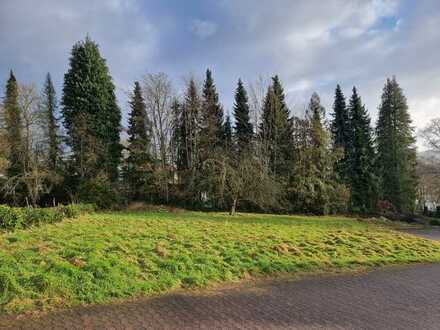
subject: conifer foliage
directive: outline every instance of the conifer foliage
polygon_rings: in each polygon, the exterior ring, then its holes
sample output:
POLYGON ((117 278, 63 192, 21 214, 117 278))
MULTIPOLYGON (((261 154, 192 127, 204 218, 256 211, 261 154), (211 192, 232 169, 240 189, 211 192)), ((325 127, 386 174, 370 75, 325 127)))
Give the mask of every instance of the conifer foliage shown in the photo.
POLYGON ((57 114, 57 103, 55 91, 50 74, 48 72, 44 85, 42 99, 42 107, 47 137, 48 159, 48 169, 53 172, 57 171, 59 167, 61 159, 61 152, 60 148, 61 140, 59 129, 59 126, 57 114))
POLYGON ((380 197, 384 200, 391 202, 396 209, 402 212, 412 212, 414 208, 417 181, 415 172, 416 158, 415 140, 408 110, 407 102, 402 90, 395 78, 387 79, 383 91, 381 104, 379 108, 379 116, 376 128, 377 150, 377 158, 376 167, 379 178, 380 186, 380 197))
POLYGON ((350 144, 351 129, 350 124, 349 116, 345 98, 339 83, 336 88, 335 93, 333 108, 333 119, 331 123, 331 131, 333 139, 333 146, 335 151, 339 150, 342 154, 341 159, 337 162, 336 166, 336 170, 338 174, 342 181, 347 182, 349 166, 348 161, 346 154, 350 144))
POLYGON ((24 166, 22 136, 22 122, 18 100, 18 88, 17 81, 11 69, 9 78, 6 85, 6 94, 4 103, 5 117, 6 131, 9 148, 8 157, 9 164, 7 170, 7 177, 12 178, 21 175, 24 171, 24 166))
POLYGON ((12 71, 6 85, 6 93, 0 115, 0 134, 3 138, 0 144, 0 200, 17 204, 45 205, 74 200, 95 203, 99 206, 107 207, 132 201, 173 203, 185 207, 224 210, 229 209, 232 215, 236 210, 290 212, 324 214, 351 211, 357 213, 374 212, 386 206, 399 212, 414 212, 417 188, 415 139, 405 96, 395 78, 387 80, 383 90, 377 125, 373 132, 368 113, 355 86, 347 102, 340 84, 335 89, 332 118, 329 125, 319 96, 314 92, 304 115, 292 115, 286 101, 286 96, 279 76, 272 77, 267 88, 251 89, 250 100, 242 79, 237 82, 231 114, 225 115, 211 70, 207 69, 201 88, 194 78, 189 79, 182 94, 175 90, 166 74, 146 73, 143 87, 136 81, 129 102, 127 135, 121 136, 121 112, 116 101, 115 88, 107 66, 96 43, 88 37, 73 46, 64 80, 60 115, 52 78, 47 74, 41 97, 36 95, 33 85, 18 84, 12 71), (60 127, 61 120, 65 130, 60 127))
POLYGON ((79 42, 73 46, 68 70, 64 77, 62 104, 62 112, 67 135, 67 144, 72 150, 73 169, 76 175, 82 180, 95 176, 100 172, 113 181, 118 178, 118 167, 121 155, 120 135, 120 127, 121 115, 120 110, 116 102, 115 89, 105 61, 101 56, 97 44, 88 37, 83 41, 79 42))
POLYGON ((134 200, 142 200, 151 198, 153 185, 153 171, 154 165, 151 153, 151 137, 150 139, 151 125, 147 115, 146 108, 142 94, 141 88, 139 82, 135 82, 134 90, 131 96, 128 133, 128 144, 127 148, 128 154, 126 162, 125 174, 128 186, 130 197, 134 200))
POLYGON ((203 88, 200 130, 200 144, 202 155, 206 158, 213 149, 224 146, 225 134, 223 120, 224 120, 223 109, 219 102, 219 97, 212 77, 212 73, 208 68, 206 75, 203 88))
POLYGON ((226 118, 224 125, 224 146, 226 151, 232 151, 233 143, 233 139, 232 124, 231 119, 229 115, 227 115, 226 118))
POLYGON ((307 212, 317 214, 324 214, 345 211, 348 198, 348 192, 345 186, 338 181, 334 170, 338 155, 330 147, 329 134, 324 122, 325 114, 325 110, 320 101, 318 94, 314 93, 311 98, 307 109, 305 118, 294 118, 294 139, 293 147, 294 153, 293 172, 290 177, 289 184, 287 191, 291 210, 295 212, 307 212))
POLYGON ((253 137, 253 127, 250 121, 249 106, 247 93, 242 81, 239 79, 235 93, 235 99, 233 113, 235 120, 234 134, 236 139, 237 149, 238 153, 241 154, 246 151, 250 148, 253 137))
POLYGON ((272 77, 272 83, 269 87, 264 102, 261 125, 260 126, 260 137, 269 160, 270 168, 275 177, 283 180, 289 175, 290 162, 292 158, 292 125, 289 116, 289 110, 285 102, 285 98, 284 91, 278 76, 272 77))
POLYGON ((370 124, 370 119, 366 110, 362 103, 355 87, 353 87, 353 92, 349 102, 350 134, 350 142, 347 146, 346 152, 349 165, 349 182, 351 189, 351 207, 355 210, 364 212, 374 210, 376 202, 376 186, 374 174, 374 151, 372 134, 372 130, 370 124))

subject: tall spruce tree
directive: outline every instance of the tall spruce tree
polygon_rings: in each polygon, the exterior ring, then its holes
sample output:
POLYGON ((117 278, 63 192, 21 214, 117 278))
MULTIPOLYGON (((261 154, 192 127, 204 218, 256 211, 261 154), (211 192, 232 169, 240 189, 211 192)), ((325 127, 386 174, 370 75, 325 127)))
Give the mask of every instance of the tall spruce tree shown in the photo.
MULTIPOLYGON (((201 107, 201 101, 197 87, 194 79, 191 79, 188 84, 185 96, 184 101, 179 112, 179 122, 175 128, 177 131, 175 136, 179 136, 178 140, 179 142, 177 146, 177 167, 179 171, 193 170, 198 165, 199 153, 199 126, 201 107)), ((182 175, 188 175, 188 173, 184 174, 182 175)))
POLYGON ((202 106, 200 128, 200 141, 202 150, 201 151, 205 156, 218 147, 224 147, 225 135, 223 121, 223 109, 219 102, 218 94, 213 80, 211 71, 208 69, 206 72, 206 77, 204 83, 202 98, 202 106))
POLYGON ((250 112, 247 93, 241 80, 239 79, 235 93, 235 100, 233 112, 235 120, 234 134, 237 146, 237 151, 239 155, 245 152, 250 148, 253 137, 253 127, 250 121, 250 112))
POLYGON ((52 172, 56 172, 59 166, 59 162, 61 158, 61 156, 59 126, 57 114, 57 103, 55 91, 50 74, 48 72, 45 82, 42 94, 42 107, 45 124, 46 131, 46 135, 48 151, 48 169, 52 172))
POLYGON ((331 131, 333 139, 333 145, 335 150, 341 149, 342 154, 341 159, 337 162, 336 166, 336 170, 338 174, 342 181, 347 182, 349 173, 348 174, 349 168, 348 160, 346 154, 350 144, 350 139, 351 135, 350 131, 351 129, 349 117, 348 110, 346 106, 346 102, 345 97, 339 84, 336 86, 333 108, 333 119, 331 123, 331 131))
POLYGON ((195 190, 201 201, 207 206, 218 208, 224 203, 222 193, 222 188, 219 182, 218 169, 217 163, 223 163, 227 156, 226 150, 227 146, 225 127, 223 119, 223 112, 212 76, 211 72, 208 68, 202 94, 202 103, 201 114, 199 124, 200 129, 199 134, 199 156, 198 169, 195 178, 195 190))
POLYGON ((292 145, 292 123, 289 117, 289 111, 285 102, 285 97, 283 89, 279 80, 278 76, 272 77, 272 84, 268 89, 264 102, 260 128, 260 137, 269 160, 270 167, 273 174, 279 179, 286 178, 290 172, 293 148, 292 145))
POLYGON ((154 165, 151 153, 151 140, 150 136, 151 130, 151 124, 147 116, 146 108, 141 89, 140 84, 136 82, 130 102, 131 110, 129 116, 128 139, 128 147, 127 145, 128 156, 126 162, 126 178, 129 186, 130 196, 133 200, 141 200, 152 196, 154 169, 154 165))
POLYGON ((73 166, 76 173, 81 179, 93 177, 102 172, 112 181, 116 180, 118 176, 118 167, 121 155, 120 132, 121 113, 116 101, 114 85, 105 61, 101 56, 97 44, 88 37, 83 41, 76 43, 72 49, 69 68, 64 77, 63 95, 62 99, 64 122, 67 134, 67 143, 73 152, 73 166))
POLYGON ((376 185, 374 173, 374 151, 372 135, 372 130, 370 124, 370 119, 358 93, 356 87, 353 87, 353 90, 348 107, 351 127, 351 141, 346 150, 346 157, 350 166, 348 174, 349 180, 348 180, 351 187, 351 207, 355 210, 363 212, 373 210, 376 203, 375 194, 376 196, 376 185))
POLYGON ((412 127, 406 99, 401 88, 394 77, 387 80, 383 89, 381 104, 379 108, 379 116, 376 128, 377 152, 377 158, 376 167, 380 182, 380 194, 382 199, 391 202, 399 212, 413 212, 415 203, 417 180, 415 172, 416 156, 415 140, 412 127))
POLYGON ((6 93, 4 102, 6 133, 9 148, 8 157, 7 177, 12 178, 22 175, 25 169, 24 166, 22 132, 22 124, 19 104, 18 103, 18 87, 16 79, 11 69, 9 78, 6 85, 6 93))
POLYGON ((176 162, 179 186, 180 200, 193 205, 199 201, 200 196, 197 184, 197 179, 199 175, 200 165, 200 132, 201 100, 195 80, 190 78, 183 101, 178 108, 176 117, 177 121, 174 127, 174 131, 176 162))

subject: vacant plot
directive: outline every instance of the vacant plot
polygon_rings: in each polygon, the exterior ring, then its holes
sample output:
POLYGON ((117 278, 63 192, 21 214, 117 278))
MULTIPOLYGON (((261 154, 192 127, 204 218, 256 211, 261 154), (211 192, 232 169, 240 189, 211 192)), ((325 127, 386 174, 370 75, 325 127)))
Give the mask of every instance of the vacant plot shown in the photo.
POLYGON ((71 306, 76 304, 101 303, 115 299, 162 292, 175 288, 186 287, 201 287, 211 283, 237 280, 257 275, 291 272, 310 272, 400 263, 440 261, 440 244, 395 231, 386 227, 341 217, 315 217, 242 214, 233 217, 217 213, 183 212, 172 213, 166 212, 118 212, 87 215, 75 220, 9 233, 0 233, 0 312, 18 312, 71 306))

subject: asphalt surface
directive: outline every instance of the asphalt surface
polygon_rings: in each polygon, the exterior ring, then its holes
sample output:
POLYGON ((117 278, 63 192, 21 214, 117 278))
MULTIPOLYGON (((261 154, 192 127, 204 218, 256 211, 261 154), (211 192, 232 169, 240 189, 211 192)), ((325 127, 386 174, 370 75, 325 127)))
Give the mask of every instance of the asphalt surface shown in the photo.
POLYGON ((281 280, 269 282, 251 283, 223 289, 184 293, 177 293, 160 297, 118 304, 84 307, 53 313, 36 318, 24 317, 17 319, 13 317, 0 317, 0 329, 7 329, 376 329, 440 329, 440 264, 425 264, 405 267, 391 267, 363 274, 333 275, 309 277, 301 280, 281 280))
POLYGON ((440 228, 436 227, 438 228, 426 229, 415 229, 405 230, 405 232, 415 235, 430 239, 440 241, 440 228))

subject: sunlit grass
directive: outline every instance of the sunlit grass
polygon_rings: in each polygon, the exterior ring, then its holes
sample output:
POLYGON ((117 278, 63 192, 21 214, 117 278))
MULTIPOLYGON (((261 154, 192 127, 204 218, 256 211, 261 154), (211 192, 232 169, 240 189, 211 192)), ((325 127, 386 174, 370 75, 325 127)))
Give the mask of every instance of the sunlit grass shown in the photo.
POLYGON ((0 311, 5 312, 56 308, 82 304, 107 302, 115 299, 162 292, 181 287, 202 287, 212 283, 238 280, 258 275, 292 272, 312 272, 336 269, 348 269, 388 264, 440 261, 440 244, 401 233, 386 227, 341 217, 318 217, 241 214, 234 217, 218 213, 184 212, 122 212, 118 213, 101 213, 84 216, 75 220, 9 233, 0 233, 0 311))

